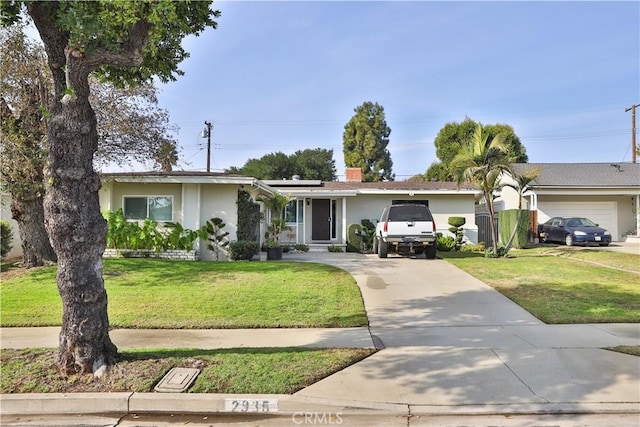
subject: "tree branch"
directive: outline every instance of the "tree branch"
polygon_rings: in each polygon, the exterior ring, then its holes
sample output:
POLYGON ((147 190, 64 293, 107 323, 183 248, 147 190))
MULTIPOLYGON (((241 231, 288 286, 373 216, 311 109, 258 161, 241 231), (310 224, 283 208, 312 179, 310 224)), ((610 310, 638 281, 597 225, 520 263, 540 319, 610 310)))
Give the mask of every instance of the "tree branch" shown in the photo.
POLYGON ((28 13, 32 18, 37 29, 44 44, 47 55, 49 67, 52 73, 54 82, 55 94, 63 94, 66 87, 66 81, 64 69, 66 64, 65 49, 67 46, 69 38, 69 33, 61 30, 55 24, 55 15, 59 4, 52 2, 34 2, 27 6, 28 13))
POLYGON ((120 46, 122 47, 121 52, 116 52, 111 49, 103 47, 99 47, 87 53, 86 58, 90 68, 93 70, 103 66, 122 67, 136 67, 142 64, 144 57, 144 50, 150 39, 150 32, 152 25, 146 21, 137 21, 132 28, 128 40, 120 46))

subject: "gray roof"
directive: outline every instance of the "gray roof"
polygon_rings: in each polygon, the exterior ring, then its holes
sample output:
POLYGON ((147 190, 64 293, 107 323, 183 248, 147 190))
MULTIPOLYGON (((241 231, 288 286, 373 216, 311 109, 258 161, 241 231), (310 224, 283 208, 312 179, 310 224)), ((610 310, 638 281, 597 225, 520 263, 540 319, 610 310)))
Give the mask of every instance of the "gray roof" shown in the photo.
POLYGON ((518 163, 510 165, 514 172, 519 174, 526 170, 537 168, 540 173, 535 181, 534 188, 547 187, 630 187, 640 187, 640 164, 636 163, 518 163))

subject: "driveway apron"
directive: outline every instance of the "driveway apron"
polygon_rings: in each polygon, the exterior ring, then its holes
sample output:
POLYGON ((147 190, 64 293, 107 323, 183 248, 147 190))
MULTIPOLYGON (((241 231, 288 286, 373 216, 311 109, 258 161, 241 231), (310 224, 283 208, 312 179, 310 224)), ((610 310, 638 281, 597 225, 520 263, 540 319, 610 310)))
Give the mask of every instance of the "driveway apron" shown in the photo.
POLYGON ((612 352, 601 348, 621 344, 640 344, 640 325, 546 325, 494 289, 445 261, 392 256, 380 260, 374 255, 341 254, 343 257, 327 256, 317 260, 347 270, 355 277, 362 293, 370 323, 370 332, 382 349, 372 356, 297 393, 299 396, 373 402, 410 404, 416 408, 446 405, 539 405, 560 404, 585 405, 613 403, 636 404, 640 403, 640 364, 637 357, 612 352))

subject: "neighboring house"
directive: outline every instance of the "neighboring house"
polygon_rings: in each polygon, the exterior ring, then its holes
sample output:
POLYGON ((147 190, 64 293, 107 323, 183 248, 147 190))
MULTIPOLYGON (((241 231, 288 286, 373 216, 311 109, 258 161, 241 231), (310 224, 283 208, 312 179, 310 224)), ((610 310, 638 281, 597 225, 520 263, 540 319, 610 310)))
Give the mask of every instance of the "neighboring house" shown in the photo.
MULTIPOLYGON (((538 223, 543 223, 554 216, 585 216, 611 232, 613 241, 624 241, 627 235, 637 234, 640 227, 640 164, 634 163, 527 163, 511 165, 515 173, 521 173, 528 169, 535 168, 539 169, 539 175, 531 185, 529 191, 524 194, 523 208, 533 211, 538 223)), ((515 190, 505 187, 496 202, 497 209, 518 209, 518 196, 515 190)), ((533 230, 537 229, 537 224, 533 224, 533 230)))

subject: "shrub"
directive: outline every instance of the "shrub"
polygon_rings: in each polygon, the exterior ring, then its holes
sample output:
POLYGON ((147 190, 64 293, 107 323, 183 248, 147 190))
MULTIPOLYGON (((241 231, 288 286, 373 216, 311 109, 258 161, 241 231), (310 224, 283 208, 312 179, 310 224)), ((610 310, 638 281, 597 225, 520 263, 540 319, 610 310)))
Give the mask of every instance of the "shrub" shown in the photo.
POLYGON ((334 252, 336 253, 341 252, 339 253, 343 252, 343 251, 342 247, 334 245, 332 245, 328 247, 328 251, 330 252, 334 252))
POLYGON ((452 226, 448 229, 455 237, 455 250, 459 251, 461 246, 462 246, 462 242, 464 238, 464 230, 463 226, 464 226, 467 220, 463 217, 457 217, 453 216, 448 218, 448 224, 452 226))
POLYGON ((493 247, 489 247, 485 252, 485 258, 498 258, 505 257, 507 252, 505 246, 498 246, 497 249, 497 253, 493 253, 493 247))
POLYGON ((301 252, 308 252, 309 250, 309 246, 305 244, 299 243, 294 245, 294 250, 301 252))
POLYGON ((3 257, 9 253, 13 247, 12 240, 13 242, 13 230, 9 222, 0 219, 0 255, 3 257))
POLYGON ((251 260, 254 256, 258 254, 260 250, 260 246, 259 242, 255 241, 231 241, 228 247, 228 255, 229 259, 234 261, 241 260, 251 260))
POLYGON ((230 233, 222 230, 226 225, 221 218, 215 217, 207 221, 205 227, 208 241, 207 248, 215 254, 216 261, 219 260, 220 254, 229 244, 229 242, 226 238, 230 233))
POLYGON ((165 230, 160 232, 158 222, 147 218, 141 224, 137 221, 127 221, 121 208, 115 212, 109 211, 103 212, 103 216, 107 220, 108 226, 106 238, 107 248, 123 250, 154 250, 158 252, 169 250, 193 250, 193 243, 200 238, 206 238, 206 227, 204 226, 199 230, 186 229, 179 223, 168 222, 164 223, 165 230))
POLYGON ((348 235, 347 248, 347 252, 360 252, 362 245, 362 225, 353 223, 348 226, 348 235))
POLYGON ((484 253, 486 249, 484 243, 485 242, 481 242, 477 244, 470 243, 466 243, 460 247, 460 251, 463 252, 475 252, 484 253))
POLYGON ((362 229, 362 233, 361 237, 362 241, 362 253, 369 253, 373 248, 373 241, 375 234, 375 230, 376 226, 368 219, 361 220, 362 229))
POLYGON ((456 247, 456 242, 454 238, 450 236, 445 236, 438 232, 436 240, 437 250, 439 251, 448 252, 452 250, 456 247))

